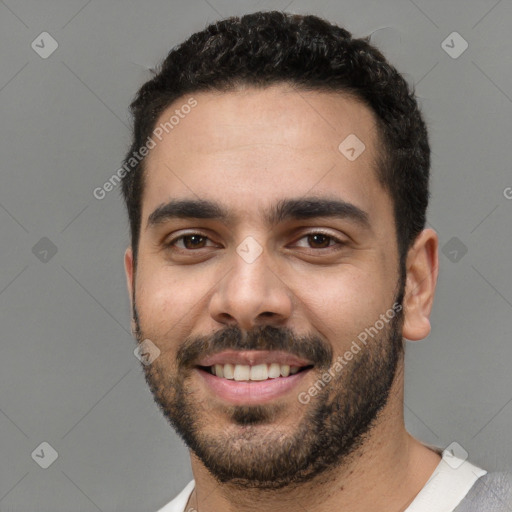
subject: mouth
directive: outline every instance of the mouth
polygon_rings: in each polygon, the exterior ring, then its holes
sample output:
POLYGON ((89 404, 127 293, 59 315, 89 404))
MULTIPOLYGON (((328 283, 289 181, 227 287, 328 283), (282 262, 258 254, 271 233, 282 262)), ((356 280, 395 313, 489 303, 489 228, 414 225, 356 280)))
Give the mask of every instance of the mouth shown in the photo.
POLYGON ((238 381, 264 381, 279 378, 285 378, 307 370, 313 367, 313 365, 299 366, 292 366, 284 364, 274 363, 263 363, 255 365, 232 364, 229 363, 225 364, 217 364, 209 366, 197 366, 198 369, 224 379, 238 381))
POLYGON ((206 358, 195 367, 196 373, 209 392, 216 398, 234 405, 241 405, 262 404, 284 396, 299 386, 300 383, 315 366, 308 361, 299 359, 282 352, 238 352, 230 351, 206 358))

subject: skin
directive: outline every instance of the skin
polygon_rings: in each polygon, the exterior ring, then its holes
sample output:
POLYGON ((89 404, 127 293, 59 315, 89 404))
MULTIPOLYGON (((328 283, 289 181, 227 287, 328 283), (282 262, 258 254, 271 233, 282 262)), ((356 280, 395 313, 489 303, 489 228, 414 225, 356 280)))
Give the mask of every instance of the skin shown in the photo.
MULTIPOLYGON (((176 356, 184 340, 211 334, 228 326, 238 326, 243 332, 265 325, 291 328, 296 335, 315 335, 329 344, 334 358, 347 352, 352 341, 392 306, 400 271, 391 198, 378 182, 374 171, 377 142, 375 119, 371 110, 355 99, 336 93, 296 91, 284 84, 261 89, 247 88, 228 93, 194 93, 198 105, 151 151, 146 161, 147 174, 142 206, 142 225, 136 270, 130 247, 125 252, 125 268, 130 299, 135 295, 141 339, 150 338, 162 352, 151 366, 176 376, 176 356), (306 196, 342 198, 367 212, 371 227, 367 230, 350 220, 325 218, 286 221, 271 229, 264 223, 264 211, 282 198, 300 198, 306 196), (147 229, 148 215, 171 198, 212 199, 234 212, 229 224, 220 220, 174 219, 147 229), (163 247, 173 236, 199 232, 209 240, 201 249, 163 247), (350 161, 337 150, 341 141, 354 132, 367 148, 355 161, 350 161), (250 265, 235 250, 248 235, 256 239, 264 252, 250 265), (347 242, 339 251, 312 244, 306 235, 320 232, 347 242)), ((387 402, 360 447, 339 465, 307 482, 271 492, 226 483, 221 485, 192 451, 191 461, 196 487, 187 505, 203 512, 302 509, 314 512, 342 509, 352 512, 374 511, 377 501, 382 512, 404 510, 426 483, 441 457, 406 432, 403 416, 403 359, 400 360, 387 402)), ((407 254, 402 337, 412 341, 423 339, 430 333, 430 316, 438 273, 438 237, 432 229, 423 230, 407 254)), ((245 427, 234 422, 221 401, 193 373, 187 382, 203 435, 220 440, 224 432, 242 436, 245 427)), ((294 391, 280 399, 271 423, 255 426, 255 447, 275 432, 292 436, 299 422, 316 403, 300 404, 294 391)), ((307 390, 320 376, 311 370, 298 391, 307 390)), ((160 117, 164 122, 188 97, 174 102, 160 117)))

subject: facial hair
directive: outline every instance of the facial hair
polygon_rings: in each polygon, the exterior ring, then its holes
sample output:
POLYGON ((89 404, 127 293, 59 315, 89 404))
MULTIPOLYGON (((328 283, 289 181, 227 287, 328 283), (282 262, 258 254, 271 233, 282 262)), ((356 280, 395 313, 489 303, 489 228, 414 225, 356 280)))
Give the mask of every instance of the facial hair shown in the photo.
MULTIPOLYGON (((209 336, 188 338, 179 346, 173 373, 157 359, 150 365, 143 365, 145 378, 157 405, 177 433, 217 480, 244 489, 250 488, 269 490, 295 486, 310 481, 322 473, 346 463, 363 443, 375 425, 379 413, 387 403, 400 359, 403 355, 402 327, 403 323, 403 309, 397 308, 396 313, 378 334, 371 338, 345 367, 306 404, 302 405, 304 411, 294 430, 280 430, 276 420, 287 406, 281 403, 223 406, 222 412, 228 420, 229 428, 211 433, 208 410, 212 407, 198 399, 190 382, 191 373, 199 358, 228 349, 239 350, 282 350, 314 362, 313 370, 320 380, 323 373, 333 366, 333 352, 330 344, 319 336, 297 336, 289 329, 266 325, 244 333, 236 326, 227 327, 209 336)), ((133 313, 136 326, 135 336, 139 342, 145 339, 134 299, 133 313)), ((393 305, 402 304, 404 287, 401 283, 393 305)), ((158 340, 153 340, 157 345, 168 346, 158 340)))

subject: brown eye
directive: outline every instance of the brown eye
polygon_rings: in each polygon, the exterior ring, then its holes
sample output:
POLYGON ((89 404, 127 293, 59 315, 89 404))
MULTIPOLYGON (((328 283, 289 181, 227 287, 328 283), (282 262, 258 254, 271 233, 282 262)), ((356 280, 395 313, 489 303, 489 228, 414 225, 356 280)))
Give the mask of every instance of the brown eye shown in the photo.
POLYGON ((172 250, 175 249, 183 251, 192 251, 196 249, 201 249, 207 247, 207 241, 209 241, 208 237, 200 233, 189 233, 173 238, 169 242, 165 243, 165 247, 172 250))
POLYGON ((296 242, 297 246, 307 249, 313 249, 317 250, 328 249, 333 249, 340 248, 346 244, 344 241, 330 234, 318 231, 308 233, 303 236, 296 242))
POLYGON ((321 233, 316 233, 318 234, 311 234, 307 236, 308 240, 308 241, 313 247, 314 248, 326 248, 330 246, 330 242, 333 238, 329 236, 321 233))
POLYGON ((183 243, 186 249, 191 249, 200 248, 204 247, 204 242, 205 244, 206 237, 205 237, 201 235, 193 234, 195 235, 186 235, 182 237, 183 241, 183 243))

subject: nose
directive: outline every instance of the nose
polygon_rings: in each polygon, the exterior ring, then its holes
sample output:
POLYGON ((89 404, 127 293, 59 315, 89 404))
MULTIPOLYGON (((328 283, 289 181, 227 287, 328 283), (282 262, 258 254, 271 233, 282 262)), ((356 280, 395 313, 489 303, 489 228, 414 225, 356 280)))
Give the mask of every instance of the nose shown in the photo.
POLYGON ((236 325, 241 329, 246 331, 264 325, 282 326, 290 318, 292 311, 291 291, 277 274, 277 270, 271 269, 269 254, 264 250, 255 261, 248 262, 235 252, 232 259, 232 268, 219 283, 210 300, 210 315, 217 322, 227 325, 236 325))

